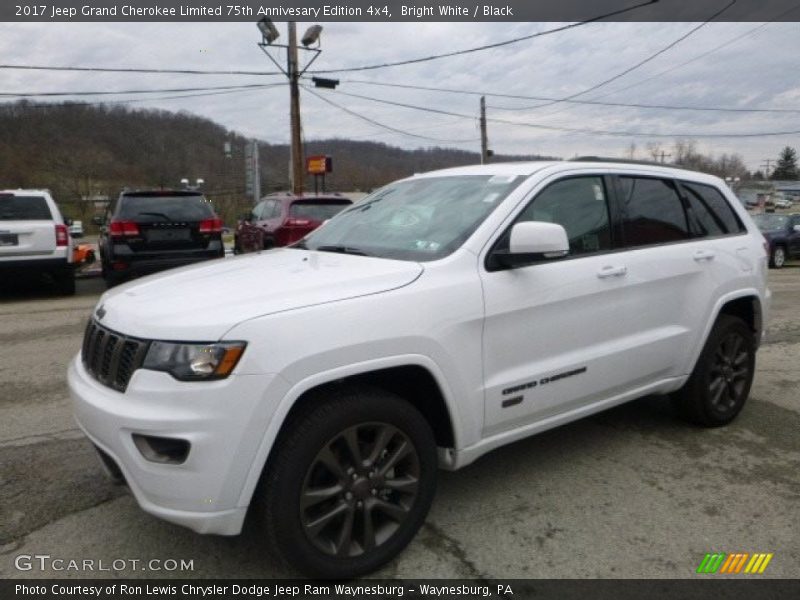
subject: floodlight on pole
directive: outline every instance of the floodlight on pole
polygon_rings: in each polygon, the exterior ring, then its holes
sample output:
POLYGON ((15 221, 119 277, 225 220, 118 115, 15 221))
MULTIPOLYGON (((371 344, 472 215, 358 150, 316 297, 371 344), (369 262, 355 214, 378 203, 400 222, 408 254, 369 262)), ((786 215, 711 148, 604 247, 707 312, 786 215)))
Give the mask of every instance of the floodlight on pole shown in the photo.
POLYGON ((308 28, 301 39, 301 43, 306 47, 310 46, 318 41, 323 28, 322 26, 317 24, 312 26, 308 28))
POLYGON ((264 17, 257 24, 257 26, 262 35, 264 42, 269 45, 273 43, 280 35, 277 29, 271 19, 264 17))

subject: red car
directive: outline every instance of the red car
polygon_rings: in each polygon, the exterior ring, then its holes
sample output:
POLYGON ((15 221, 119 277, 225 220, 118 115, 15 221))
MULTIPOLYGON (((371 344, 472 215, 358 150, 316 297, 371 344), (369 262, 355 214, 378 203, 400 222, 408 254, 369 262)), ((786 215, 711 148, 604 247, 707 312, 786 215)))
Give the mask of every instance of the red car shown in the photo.
POLYGON ((249 214, 245 215, 238 221, 234 237, 234 252, 238 254, 289 245, 297 241, 352 204, 351 200, 338 194, 303 196, 298 196, 288 193, 265 196, 252 210, 249 214))

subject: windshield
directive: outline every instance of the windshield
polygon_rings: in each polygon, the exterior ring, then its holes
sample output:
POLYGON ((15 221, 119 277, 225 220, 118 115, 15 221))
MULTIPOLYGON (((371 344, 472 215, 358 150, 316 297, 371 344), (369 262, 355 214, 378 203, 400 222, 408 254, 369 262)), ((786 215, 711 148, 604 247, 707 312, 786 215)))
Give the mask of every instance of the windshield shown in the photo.
POLYGON ((770 214, 762 214, 758 215, 754 215, 753 220, 761 231, 773 231, 783 229, 788 225, 788 217, 784 215, 770 214))
POLYGON ((201 195, 159 196, 140 196, 128 195, 123 198, 117 216, 123 219, 134 219, 140 222, 186 221, 200 221, 214 216, 212 205, 201 195))
POLYGON ((344 252, 400 260, 431 261, 447 256, 463 244, 481 223, 525 178, 520 176, 462 175, 412 179, 388 185, 338 215, 325 225, 305 238, 297 247, 315 250, 344 252))

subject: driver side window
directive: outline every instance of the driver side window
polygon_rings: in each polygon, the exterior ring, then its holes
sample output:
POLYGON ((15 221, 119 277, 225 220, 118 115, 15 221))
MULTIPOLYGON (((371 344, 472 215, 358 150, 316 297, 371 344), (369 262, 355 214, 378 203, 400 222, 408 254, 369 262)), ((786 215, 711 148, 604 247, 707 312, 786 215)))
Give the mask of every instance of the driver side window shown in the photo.
POLYGON ((611 233, 608 200, 603 178, 596 176, 575 177, 555 182, 538 194, 516 219, 515 223, 531 221, 554 223, 563 226, 567 233, 570 250, 569 256, 577 256, 611 249, 611 233))

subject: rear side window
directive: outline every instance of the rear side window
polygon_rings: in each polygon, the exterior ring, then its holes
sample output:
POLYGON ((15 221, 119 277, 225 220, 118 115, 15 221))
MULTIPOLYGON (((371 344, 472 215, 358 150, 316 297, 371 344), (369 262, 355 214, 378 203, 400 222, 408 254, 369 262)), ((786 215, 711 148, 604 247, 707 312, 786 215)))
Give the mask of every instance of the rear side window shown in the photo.
POLYGON ((633 247, 674 242, 689 239, 689 232, 686 214, 680 197, 671 181, 653 178, 619 177, 623 215, 623 232, 626 246, 633 247))
POLYGON ((733 234, 745 231, 743 225, 721 192, 712 186, 685 182, 680 183, 686 191, 689 205, 689 218, 693 233, 699 237, 733 234))
POLYGON ((317 221, 324 221, 331 218, 351 204, 348 202, 316 202, 300 201, 291 204, 289 214, 290 218, 306 219, 317 221))
POLYGON ((213 217, 214 213, 212 206, 203 196, 197 195, 175 196, 156 196, 146 195, 142 196, 128 195, 121 200, 117 217, 125 219, 132 219, 142 222, 185 221, 198 221, 213 217))
POLYGON ((53 220, 53 216, 44 197, 40 196, 20 196, 8 194, 0 194, 0 220, 53 220))

